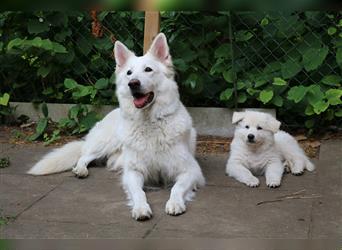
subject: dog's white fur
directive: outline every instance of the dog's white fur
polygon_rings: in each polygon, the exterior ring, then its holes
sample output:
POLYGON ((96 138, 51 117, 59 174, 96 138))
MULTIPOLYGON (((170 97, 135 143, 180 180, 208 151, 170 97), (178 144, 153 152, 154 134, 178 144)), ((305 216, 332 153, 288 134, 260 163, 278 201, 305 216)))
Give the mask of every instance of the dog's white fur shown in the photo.
POLYGON ((231 153, 226 166, 226 173, 237 180, 251 187, 257 187, 259 184, 259 179, 252 174, 265 174, 267 187, 276 187, 280 186, 285 166, 288 166, 291 172, 296 175, 302 174, 305 169, 313 171, 315 167, 306 156, 304 152, 293 137, 284 131, 279 131, 280 123, 272 116, 266 113, 254 111, 246 111, 244 112, 234 112, 232 120, 233 124, 237 124, 235 131, 234 138, 231 145, 231 153), (248 141, 248 135, 254 135, 254 142, 248 141))
POLYGON ((137 57, 120 42, 116 41, 114 50, 116 62, 116 93, 121 107, 112 111, 89 132, 84 141, 73 142, 48 154, 27 173, 34 175, 44 175, 72 169, 76 176, 85 178, 88 174, 87 165, 93 160, 101 158, 108 158, 107 167, 115 170, 122 168, 123 172, 122 179, 123 188, 127 192, 132 208, 132 217, 137 220, 148 219, 153 215, 143 190, 144 183, 151 181, 156 182, 162 180, 166 182, 175 182, 165 208, 166 214, 177 215, 186 211, 185 201, 193 195, 193 190, 200 186, 204 185, 204 178, 201 170, 194 156, 196 141, 196 132, 192 125, 192 120, 179 98, 177 83, 174 80, 174 72, 171 58, 165 35, 160 33, 154 40, 148 52, 143 56, 137 57), (128 85, 130 79, 138 79, 144 92, 154 91, 154 97, 153 101, 140 110, 133 105, 133 97, 128 85), (153 71, 145 72, 146 67, 150 67, 153 71), (130 69, 131 75, 126 74, 130 69))

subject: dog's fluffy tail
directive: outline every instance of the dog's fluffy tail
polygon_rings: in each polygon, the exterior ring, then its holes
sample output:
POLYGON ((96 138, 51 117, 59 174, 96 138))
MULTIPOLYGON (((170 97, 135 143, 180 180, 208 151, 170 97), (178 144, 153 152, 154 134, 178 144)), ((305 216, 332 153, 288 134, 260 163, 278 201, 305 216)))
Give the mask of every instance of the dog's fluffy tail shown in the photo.
POLYGON ((313 171, 315 168, 314 164, 313 164, 305 154, 304 150, 301 148, 295 138, 283 131, 280 131, 275 134, 275 141, 276 145, 281 152, 284 157, 286 162, 290 163, 290 169, 291 167, 307 169, 309 171, 313 171))
POLYGON ((27 172, 28 174, 35 175, 44 175, 61 172, 66 171, 72 169, 76 164, 81 155, 82 147, 85 141, 75 141, 67 144, 60 148, 54 150, 46 155, 27 172))

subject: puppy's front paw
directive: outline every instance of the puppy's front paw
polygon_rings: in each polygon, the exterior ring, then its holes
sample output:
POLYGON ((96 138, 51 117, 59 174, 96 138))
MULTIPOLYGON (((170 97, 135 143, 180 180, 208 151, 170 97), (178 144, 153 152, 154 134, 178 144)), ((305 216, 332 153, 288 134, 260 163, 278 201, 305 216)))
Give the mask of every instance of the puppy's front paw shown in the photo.
POLYGON ((146 204, 134 206, 132 210, 132 216, 135 220, 139 221, 143 221, 148 220, 152 217, 152 211, 149 205, 149 204, 146 203, 146 204))
POLYGON ((280 180, 266 180, 266 183, 269 188, 276 188, 280 186, 280 180))
POLYGON ((304 167, 305 169, 304 162, 300 159, 296 159, 292 162, 294 163, 290 166, 291 173, 294 175, 302 175, 304 172, 304 167))
POLYGON ((296 165, 293 165, 295 166, 291 168, 291 173, 294 175, 298 176, 303 174, 304 172, 304 167, 296 165))
POLYGON ((185 202, 178 202, 170 199, 166 204, 165 210, 167 214, 174 216, 179 215, 185 212, 186 211, 186 207, 184 203, 185 202))
POLYGON ((81 178, 86 178, 88 175, 88 169, 85 167, 76 167, 72 169, 72 171, 75 175, 76 177, 81 178))
POLYGON ((250 187, 255 188, 253 187, 258 187, 260 183, 259 179, 254 176, 251 176, 246 182, 245 184, 250 187))

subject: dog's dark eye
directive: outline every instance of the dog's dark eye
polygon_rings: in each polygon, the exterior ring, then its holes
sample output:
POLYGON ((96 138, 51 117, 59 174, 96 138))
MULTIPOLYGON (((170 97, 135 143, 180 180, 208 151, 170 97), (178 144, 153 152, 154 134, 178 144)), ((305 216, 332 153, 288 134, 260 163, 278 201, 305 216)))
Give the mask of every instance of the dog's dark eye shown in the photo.
POLYGON ((130 71, 129 69, 127 72, 127 75, 131 75, 132 73, 131 69, 130 71))
POLYGON ((247 125, 244 127, 247 129, 249 129, 249 126, 247 125))
POLYGON ((147 67, 143 70, 146 72, 151 72, 152 70, 152 68, 148 67, 147 67))
POLYGON ((258 126, 257 129, 258 130, 262 130, 262 127, 258 126))

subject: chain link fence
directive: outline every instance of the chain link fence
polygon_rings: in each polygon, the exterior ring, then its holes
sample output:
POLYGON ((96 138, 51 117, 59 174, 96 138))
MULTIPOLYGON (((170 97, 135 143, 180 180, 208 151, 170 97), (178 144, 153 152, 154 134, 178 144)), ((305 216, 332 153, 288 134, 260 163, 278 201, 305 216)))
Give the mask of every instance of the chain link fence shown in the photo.
MULTIPOLYGON (((182 101, 188 106, 213 106, 237 108, 251 107, 276 108, 289 124, 306 122, 309 127, 321 121, 337 121, 342 115, 339 109, 341 102, 342 30, 342 12, 322 12, 316 11, 294 12, 239 12, 235 11, 217 12, 187 12, 161 11, 161 31, 165 33, 168 39, 176 70, 182 101)), ((61 12, 41 11, 39 12, 1 12, 1 46, 0 61, 1 92, 9 92, 13 100, 23 101, 77 102, 99 104, 115 104, 115 97, 113 45, 117 39, 141 56, 143 50, 144 12, 88 11, 77 12, 73 11, 61 12), (66 53, 52 52, 32 42, 38 37, 58 43, 65 48, 66 53), (18 38, 22 39, 14 45, 9 44, 18 38), (65 82, 71 78, 73 82, 65 82)))
POLYGON ((168 34, 176 67, 180 74, 183 100, 187 105, 206 106, 222 106, 238 108, 257 107, 276 108, 281 117, 291 125, 302 125, 304 121, 307 127, 319 126, 321 121, 335 121, 341 117, 340 104, 341 93, 342 41, 342 21, 340 12, 321 12, 317 11, 295 12, 231 12, 202 12, 162 13, 162 30, 168 34))

